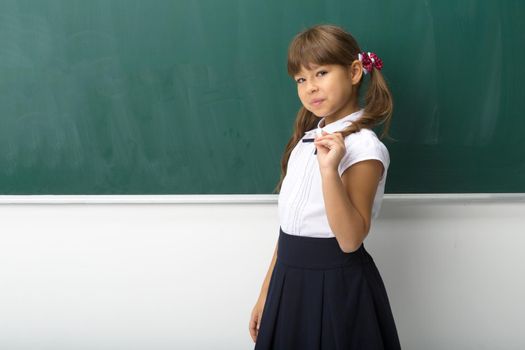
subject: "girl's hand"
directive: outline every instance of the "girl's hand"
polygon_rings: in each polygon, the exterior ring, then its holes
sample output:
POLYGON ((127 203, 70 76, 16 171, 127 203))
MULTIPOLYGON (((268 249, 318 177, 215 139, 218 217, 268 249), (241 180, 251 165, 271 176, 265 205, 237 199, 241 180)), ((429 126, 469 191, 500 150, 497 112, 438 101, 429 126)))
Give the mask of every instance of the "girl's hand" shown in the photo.
POLYGON ((257 337, 261 320, 266 299, 266 296, 261 294, 254 307, 252 311, 249 326, 250 335, 251 335, 253 341, 256 342, 257 337))
POLYGON ((330 134, 324 131, 323 131, 321 136, 316 136, 314 142, 317 149, 317 157, 319 164, 320 170, 327 169, 333 169, 337 170, 340 162, 346 152, 346 148, 344 143, 344 139, 341 133, 335 132, 337 133, 330 134))

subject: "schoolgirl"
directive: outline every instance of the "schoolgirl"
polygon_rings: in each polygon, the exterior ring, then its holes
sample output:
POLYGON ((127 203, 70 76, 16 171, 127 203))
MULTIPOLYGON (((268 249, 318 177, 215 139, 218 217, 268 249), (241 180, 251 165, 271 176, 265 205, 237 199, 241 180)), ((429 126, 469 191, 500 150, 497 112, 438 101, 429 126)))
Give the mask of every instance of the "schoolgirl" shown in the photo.
POLYGON ((380 124, 384 125, 382 136, 387 135, 393 107, 391 94, 381 73, 383 63, 375 53, 361 51, 354 37, 339 27, 332 25, 316 25, 296 35, 288 48, 288 73, 297 83, 298 95, 302 105, 296 117, 293 134, 288 143, 281 162, 281 178, 277 187, 280 230, 275 252, 249 323, 250 334, 255 342, 255 350, 333 350, 400 349, 400 343, 385 286, 372 257, 365 249, 363 242, 380 210, 390 160, 388 150, 371 128, 380 124), (360 105, 360 93, 365 75, 370 76, 362 108, 360 105))

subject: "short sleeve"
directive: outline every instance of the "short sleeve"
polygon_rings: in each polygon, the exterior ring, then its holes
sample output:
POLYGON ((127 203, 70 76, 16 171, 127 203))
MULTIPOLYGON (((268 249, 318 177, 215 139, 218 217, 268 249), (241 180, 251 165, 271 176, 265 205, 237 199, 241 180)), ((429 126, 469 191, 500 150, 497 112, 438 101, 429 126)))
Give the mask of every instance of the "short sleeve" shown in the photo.
POLYGON ((360 131, 349 135, 345 139, 346 152, 339 165, 339 174, 342 175, 347 168, 358 162, 371 159, 375 159, 381 161, 384 167, 384 171, 381 180, 386 176, 390 160, 388 151, 386 147, 377 137, 373 130, 367 129, 361 129, 360 131))

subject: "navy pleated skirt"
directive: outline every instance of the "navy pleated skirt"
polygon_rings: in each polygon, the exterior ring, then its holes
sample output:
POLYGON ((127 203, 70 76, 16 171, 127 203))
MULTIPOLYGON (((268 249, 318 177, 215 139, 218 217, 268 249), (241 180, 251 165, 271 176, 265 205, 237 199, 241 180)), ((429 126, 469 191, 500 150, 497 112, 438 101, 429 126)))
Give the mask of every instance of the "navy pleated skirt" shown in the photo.
POLYGON ((346 253, 341 250, 335 237, 329 238, 307 237, 287 234, 280 229, 277 258, 271 279, 254 350, 343 350, 400 349, 400 343, 386 290, 379 272, 372 258, 362 244, 356 252, 346 253))

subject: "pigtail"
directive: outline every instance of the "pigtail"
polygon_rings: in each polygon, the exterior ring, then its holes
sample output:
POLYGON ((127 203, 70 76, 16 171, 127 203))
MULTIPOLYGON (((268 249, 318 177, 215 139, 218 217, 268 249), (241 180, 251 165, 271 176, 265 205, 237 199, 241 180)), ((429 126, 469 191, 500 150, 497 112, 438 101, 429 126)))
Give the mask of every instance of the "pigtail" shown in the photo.
MULTIPOLYGON (((391 139, 388 133, 390 127, 393 108, 393 101, 391 93, 385 80, 380 70, 382 63, 377 67, 373 66, 370 60, 363 70, 370 77, 364 99, 364 104, 363 113, 359 119, 352 122, 352 124, 340 132, 345 137, 353 133, 358 132, 363 128, 371 129, 378 125, 383 125, 383 129, 379 139, 387 138, 391 139)), ((365 75, 364 74, 358 87, 359 93, 363 87, 365 75)))
POLYGON ((383 76, 380 70, 374 68, 370 73, 370 79, 366 93, 365 98, 364 115, 373 118, 376 124, 383 124, 383 129, 380 138, 388 137, 388 132, 390 127, 393 108, 393 101, 391 93, 383 76))

